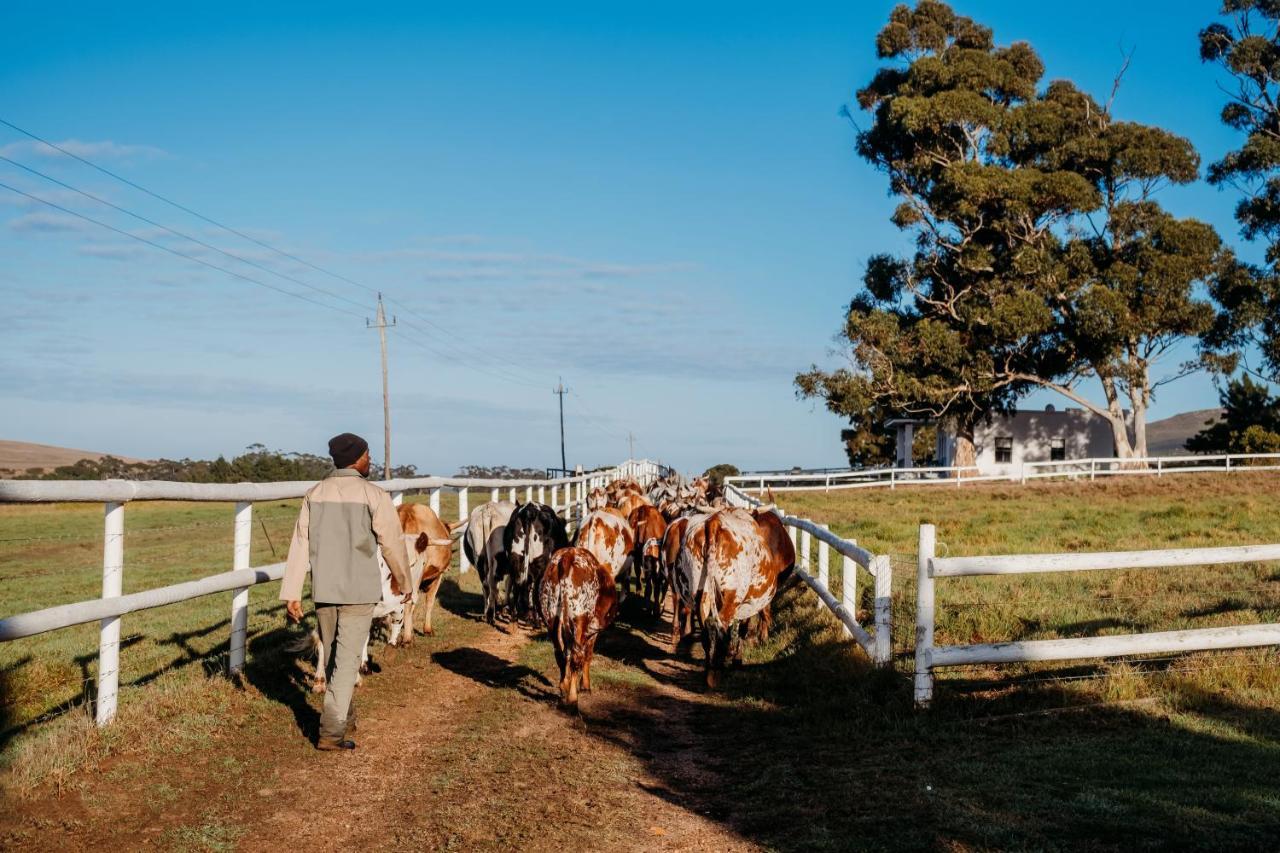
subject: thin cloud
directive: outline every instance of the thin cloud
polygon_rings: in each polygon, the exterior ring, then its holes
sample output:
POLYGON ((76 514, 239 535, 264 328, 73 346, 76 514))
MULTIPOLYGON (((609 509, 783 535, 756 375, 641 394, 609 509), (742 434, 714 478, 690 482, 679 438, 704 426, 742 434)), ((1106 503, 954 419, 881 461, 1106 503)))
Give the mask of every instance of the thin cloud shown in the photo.
POLYGON ((58 148, 76 156, 91 160, 106 160, 153 159, 171 156, 165 151, 157 147, 146 145, 121 144, 110 140, 92 141, 70 139, 54 143, 57 147, 36 141, 19 141, 0 147, 0 155, 9 157, 34 156, 45 158, 56 158, 65 156, 58 148))
POLYGON ((142 246, 113 244, 86 244, 77 248, 77 253, 84 256, 102 259, 123 261, 137 259, 145 253, 142 246))
POLYGON ((89 224, 69 215, 53 212, 35 211, 15 218, 8 221, 7 225, 11 230, 21 233, 80 233, 85 231, 89 224))

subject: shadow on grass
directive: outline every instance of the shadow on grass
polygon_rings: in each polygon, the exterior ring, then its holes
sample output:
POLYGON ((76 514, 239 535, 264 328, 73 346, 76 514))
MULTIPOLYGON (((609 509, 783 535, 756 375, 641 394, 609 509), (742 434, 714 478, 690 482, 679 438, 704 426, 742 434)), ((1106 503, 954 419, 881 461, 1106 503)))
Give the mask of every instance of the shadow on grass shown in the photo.
POLYGON ((504 659, 483 650, 465 647, 431 654, 433 662, 454 673, 465 676, 487 687, 514 690, 529 698, 541 701, 554 698, 558 695, 552 688, 551 681, 541 673, 525 665, 511 663, 504 659))
POLYGON ((299 629, 282 626, 261 634, 249 640, 244 679, 262 695, 282 705, 290 711, 300 732, 313 743, 319 732, 319 713, 308 702, 310 686, 298 665, 298 657, 285 647, 297 638, 299 629))
POLYGON ((482 594, 463 590, 460 586, 456 577, 447 573, 440 586, 437 596, 437 603, 448 611, 458 616, 478 622, 483 620, 483 613, 484 603, 482 594))
MULTIPOLYGON (((778 850, 909 849, 1263 849, 1280 837, 1280 798, 1274 780, 1280 765, 1280 721, 1270 709, 1246 706, 1225 696, 1174 683, 1166 697, 1179 712, 1167 717, 1122 704, 1057 713, 1083 700, 1068 684, 1027 686, 998 698, 965 692, 949 679, 940 689, 933 711, 914 712, 906 674, 871 670, 806 596, 789 595, 780 602, 775 640, 749 653, 746 666, 730 674, 722 691, 707 693, 647 685, 597 692, 584 712, 590 734, 631 752, 660 783, 647 788, 654 794, 721 823, 749 841, 778 850)), ((626 661, 635 641, 609 635, 608 656, 626 661)))

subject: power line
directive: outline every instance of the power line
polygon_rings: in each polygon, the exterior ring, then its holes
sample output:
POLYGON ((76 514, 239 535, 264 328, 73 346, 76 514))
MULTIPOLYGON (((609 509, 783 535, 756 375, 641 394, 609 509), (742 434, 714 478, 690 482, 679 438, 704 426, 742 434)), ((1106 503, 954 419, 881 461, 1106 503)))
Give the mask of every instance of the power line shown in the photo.
POLYGON ((119 174, 93 162, 0 117, 0 123, 93 169, 160 201, 199 219, 238 236, 243 239, 281 255, 313 269, 375 293, 376 290, 327 270, 194 210, 149 189, 119 174))
MULTIPOLYGON (((309 261, 258 238, 252 236, 169 198, 48 140, 1 117, 0 123, 70 158, 166 204, 263 248, 296 262, 313 270, 376 295, 379 290, 309 261)), ((421 320, 425 323, 465 344, 471 344, 467 339, 444 326, 439 325, 399 300, 387 296, 387 301, 421 320)), ((501 362, 519 370, 519 366, 509 360, 480 351, 480 356, 496 363, 501 362)), ((363 307, 361 303, 352 303, 363 307)))
MULTIPOLYGON (((500 373, 485 367, 467 362, 453 355, 424 343, 416 338, 403 333, 397 326, 392 330, 401 340, 419 347, 441 358, 457 364, 468 369, 476 371, 510 383, 531 387, 544 387, 526 381, 510 374, 500 373)), ((404 322, 401 317, 400 327, 411 325, 404 322)))
POLYGON ((355 312, 319 301, 310 297, 273 285, 186 253, 177 250, 152 240, 116 227, 48 200, 0 182, 0 187, 27 198, 120 235, 136 240, 157 249, 282 294, 305 301, 317 306, 349 315, 364 318, 355 312))
POLYGON ((83 190, 1 154, 0 160, 8 163, 46 180, 142 222, 235 260, 301 286, 360 308, 366 308, 364 304, 348 298, 342 295, 314 285, 223 249, 217 246, 136 213, 101 197, 83 190))

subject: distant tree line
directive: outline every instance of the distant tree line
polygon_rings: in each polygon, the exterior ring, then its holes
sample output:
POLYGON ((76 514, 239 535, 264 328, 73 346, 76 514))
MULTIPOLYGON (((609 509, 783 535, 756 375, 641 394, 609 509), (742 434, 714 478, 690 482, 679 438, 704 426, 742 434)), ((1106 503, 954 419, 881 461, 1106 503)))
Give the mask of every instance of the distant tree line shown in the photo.
POLYGON ((493 466, 471 465, 464 465, 459 470, 456 476, 464 478, 489 479, 547 479, 546 469, 534 468, 514 468, 504 465, 493 466))
MULTIPOLYGON (((128 462, 109 455, 96 460, 82 459, 71 465, 59 466, 49 473, 39 468, 26 471, 29 476, 50 480, 98 480, 105 479, 158 480, 199 483, 218 483, 304 481, 320 479, 332 471, 334 466, 329 458, 305 453, 268 450, 263 444, 251 444, 244 453, 229 460, 221 455, 212 460, 189 459, 128 462)), ((415 465, 395 467, 394 476, 417 476, 415 465)))
POLYGON ((1227 419, 1193 439, 1196 450, 1260 448, 1280 439, 1275 423, 1244 406, 1274 403, 1265 386, 1239 378, 1242 372, 1272 383, 1280 381, 1280 75, 1280 2, 1228 0, 1220 7, 1225 20, 1211 23, 1200 32, 1200 59, 1222 71, 1232 82, 1220 118, 1243 137, 1242 145, 1207 167, 1207 181, 1242 193, 1236 212, 1243 239, 1266 245, 1264 264, 1241 261, 1210 224, 1170 213, 1158 198, 1161 188, 1198 181, 1202 162, 1190 141, 1165 128, 1124 119, 1113 109, 1125 68, 1102 98, 1068 81, 1046 76, 1044 63, 1029 43, 997 44, 990 28, 934 0, 894 8, 874 44, 882 65, 855 97, 864 119, 849 111, 859 156, 882 174, 897 205, 889 219, 913 240, 910 252, 869 257, 861 287, 846 308, 840 335, 849 364, 831 371, 814 366, 795 377, 799 396, 818 399, 851 424, 842 436, 852 465, 878 464, 892 457, 883 422, 904 414, 944 423, 957 435, 956 465, 973 465, 975 427, 1038 390, 1052 390, 1108 422, 1119 458, 1146 456, 1146 416, 1157 389, 1195 371, 1210 370, 1222 383, 1227 419), (1162 363, 1188 341, 1197 344, 1193 360, 1160 370, 1162 363), (1100 389, 1101 403, 1081 391, 1086 381, 1100 389))

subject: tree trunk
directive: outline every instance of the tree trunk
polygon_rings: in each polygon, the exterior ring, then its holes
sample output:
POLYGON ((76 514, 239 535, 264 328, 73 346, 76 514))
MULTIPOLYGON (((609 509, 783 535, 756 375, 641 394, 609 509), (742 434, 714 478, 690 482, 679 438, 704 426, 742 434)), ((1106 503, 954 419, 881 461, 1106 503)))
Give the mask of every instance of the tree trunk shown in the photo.
POLYGON ((1137 457, 1148 457, 1147 444, 1146 421, 1147 406, 1144 393, 1137 396, 1133 399, 1134 452, 1137 457))
MULTIPOLYGON (((1108 420, 1112 431, 1116 457, 1121 460, 1130 459, 1135 456, 1134 450, 1129 438, 1128 429, 1115 381, 1111 378, 1102 378, 1101 380, 1107 403, 1108 420)), ((1136 463, 1136 467, 1143 467, 1144 463, 1136 463)), ((1135 467, 1131 465, 1122 465, 1122 467, 1135 467)))
MULTIPOLYGON (((955 440, 955 450, 952 467, 971 467, 976 466, 976 451, 973 439, 973 431, 971 427, 957 429, 955 440)), ((957 472, 957 478, 962 477, 978 476, 978 472, 970 471, 966 472, 957 472)))

